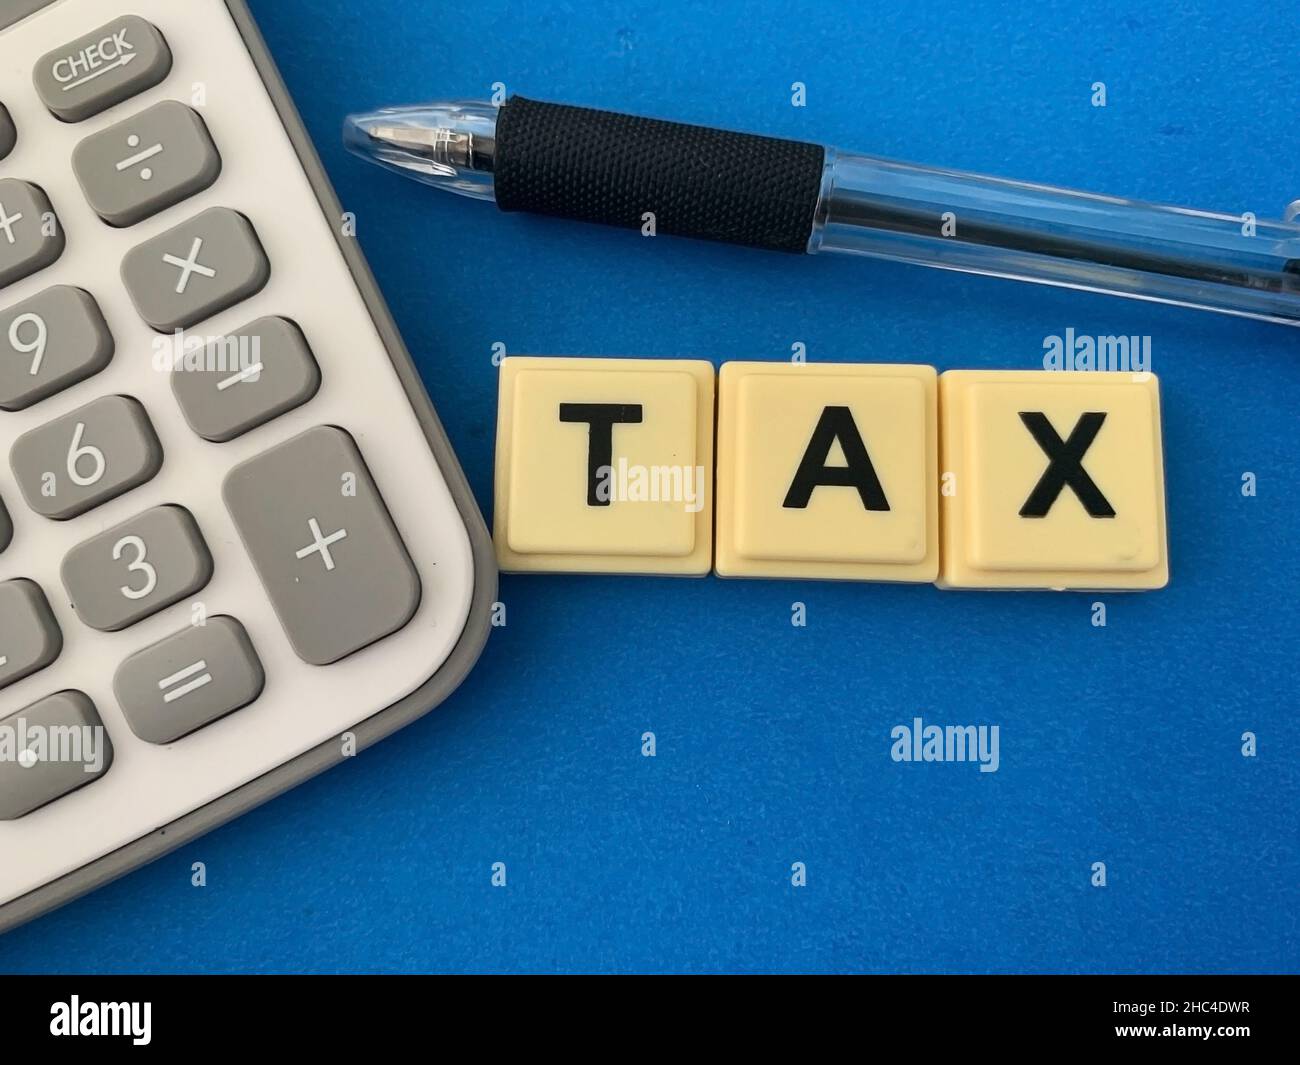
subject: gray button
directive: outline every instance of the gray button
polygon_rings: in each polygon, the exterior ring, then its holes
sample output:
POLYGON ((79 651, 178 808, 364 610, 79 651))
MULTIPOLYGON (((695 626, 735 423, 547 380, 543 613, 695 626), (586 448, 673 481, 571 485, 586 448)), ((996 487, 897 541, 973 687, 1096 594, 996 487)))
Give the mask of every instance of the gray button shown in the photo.
POLYGON ((227 476, 222 492, 248 551, 297 655, 316 666, 332 663, 405 626, 421 601, 421 585, 417 572, 351 436, 337 427, 315 427, 234 468, 227 476))
POLYGON ((15 820, 105 775, 113 761, 113 747, 92 700, 79 691, 67 690, 47 697, 0 720, 0 820, 15 820))
POLYGON ((0 552, 3 552, 11 544, 13 533, 13 528, 12 521, 6 508, 2 500, 0 500, 0 552))
POLYGON ((261 693, 265 680, 263 668, 242 625, 228 616, 210 617, 205 624, 192 626, 132 655, 119 668, 114 679, 114 690, 132 731, 143 740, 156 744, 170 743, 254 701, 261 693))
POLYGON ((227 308, 260 291, 270 277, 270 264, 251 224, 244 216, 226 208, 215 207, 131 250, 122 263, 122 277, 139 313, 156 331, 167 332, 188 327, 227 308))
POLYGON ((0 179, 0 287, 6 286, 49 266, 61 256, 66 245, 62 226, 55 216, 49 200, 41 189, 27 182, 12 178, 0 179))
POLYGON ((171 70, 172 57, 165 40, 153 25, 133 14, 118 18, 43 56, 36 65, 33 80, 41 99, 55 116, 67 122, 77 122, 96 114, 161 82, 171 70))
POLYGON ((150 480, 162 465, 162 448, 143 408, 134 398, 108 395, 20 436, 11 449, 11 466, 28 505, 39 514, 57 520, 67 520, 150 480))
POLYGON ((189 424, 201 437, 214 442, 226 442, 304 403, 317 392, 321 378, 319 368, 300 329, 292 322, 278 317, 266 317, 209 344, 201 359, 185 360, 174 369, 172 379, 173 391, 189 424))
POLYGON ((62 650, 63 638, 44 593, 34 581, 18 578, 0 583, 0 689, 5 687, 46 667, 56 659, 62 650))
POLYGON ((73 607, 83 622, 99 631, 116 631, 129 626, 201 590, 211 578, 214 564, 193 517, 182 506, 157 506, 75 547, 65 558, 60 571, 73 607))
POLYGON ((18 411, 102 370, 113 357, 115 343, 96 301, 86 292, 75 287, 61 285, 50 288, 0 313, 0 409, 18 411))
POLYGON ((0 161, 8 156, 15 146, 17 138, 16 128, 8 111, 2 103, 0 103, 0 161))
POLYGON ((210 186, 221 171, 221 159, 202 119, 189 107, 175 101, 165 101, 85 139, 75 148, 72 159, 74 170, 90 205, 105 222, 118 227, 130 226, 169 207, 210 186))

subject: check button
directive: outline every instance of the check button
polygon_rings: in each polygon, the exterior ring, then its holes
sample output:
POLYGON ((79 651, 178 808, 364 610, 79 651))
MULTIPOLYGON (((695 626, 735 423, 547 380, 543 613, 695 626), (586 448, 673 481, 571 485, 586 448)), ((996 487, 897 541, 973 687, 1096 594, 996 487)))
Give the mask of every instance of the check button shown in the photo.
POLYGON ((242 214, 217 206, 131 250, 122 263, 122 279, 140 315, 153 329, 165 333, 187 328, 238 303, 261 290, 270 278, 270 264, 252 225, 242 214))
POLYGON ((38 93, 50 112, 65 122, 79 122, 161 82, 172 69, 172 54, 157 28, 138 16, 128 15, 114 20, 45 55, 36 63, 33 78, 38 93))
POLYGON ((227 477, 222 492, 240 534, 297 655, 311 664, 324 665, 335 662, 407 625, 422 598, 420 579, 352 437, 341 429, 321 425, 235 467, 227 477))

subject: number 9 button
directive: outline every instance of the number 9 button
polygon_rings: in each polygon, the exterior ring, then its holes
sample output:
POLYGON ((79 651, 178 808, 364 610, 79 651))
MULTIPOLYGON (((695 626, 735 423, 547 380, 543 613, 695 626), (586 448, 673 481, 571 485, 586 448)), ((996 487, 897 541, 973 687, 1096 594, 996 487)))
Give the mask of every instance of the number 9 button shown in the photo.
POLYGON ((211 578, 214 563, 191 514, 181 506, 165 505, 151 509, 76 546, 62 564, 62 578, 75 611, 84 623, 100 631, 117 631, 135 623, 202 589, 211 578))
POLYGON ((94 299, 80 288, 63 285, 50 288, 0 313, 0 410, 18 411, 104 369, 114 353, 114 340, 94 299))

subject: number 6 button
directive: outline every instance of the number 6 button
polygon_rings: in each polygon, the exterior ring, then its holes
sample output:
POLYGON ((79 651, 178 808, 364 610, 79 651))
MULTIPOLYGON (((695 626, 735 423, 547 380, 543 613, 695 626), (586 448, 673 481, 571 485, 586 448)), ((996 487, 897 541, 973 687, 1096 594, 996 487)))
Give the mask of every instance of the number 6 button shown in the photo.
POLYGON ((158 506, 75 547, 64 559, 61 575, 73 606, 83 622, 100 631, 116 631, 133 624, 202 589, 211 578, 214 564, 192 516, 182 506, 158 506))
POLYGON ((127 396, 106 396, 19 437, 11 450, 11 464, 24 497, 33 510, 55 520, 68 520, 151 479, 161 466, 163 456, 160 443, 141 405, 127 396))

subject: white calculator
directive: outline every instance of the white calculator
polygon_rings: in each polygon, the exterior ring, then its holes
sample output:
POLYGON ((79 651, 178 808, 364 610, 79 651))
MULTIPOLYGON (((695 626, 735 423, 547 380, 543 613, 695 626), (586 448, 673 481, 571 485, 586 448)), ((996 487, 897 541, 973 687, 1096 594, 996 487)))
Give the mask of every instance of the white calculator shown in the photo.
POLYGON ((0 0, 0 716, 0 931, 9 928, 145 863, 349 756, 427 711, 455 688, 481 652, 497 584, 490 542, 468 486, 243 0, 0 0))

